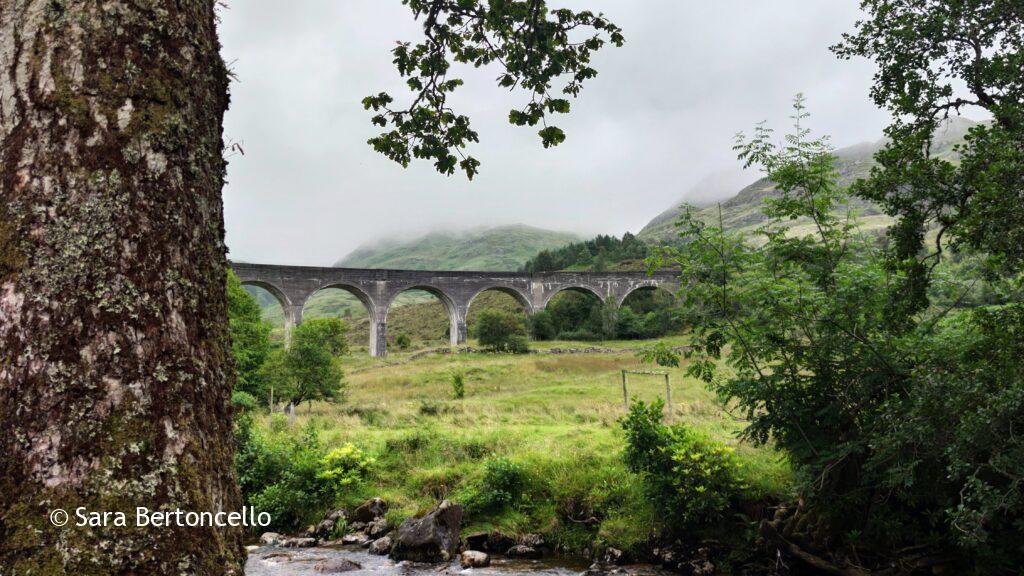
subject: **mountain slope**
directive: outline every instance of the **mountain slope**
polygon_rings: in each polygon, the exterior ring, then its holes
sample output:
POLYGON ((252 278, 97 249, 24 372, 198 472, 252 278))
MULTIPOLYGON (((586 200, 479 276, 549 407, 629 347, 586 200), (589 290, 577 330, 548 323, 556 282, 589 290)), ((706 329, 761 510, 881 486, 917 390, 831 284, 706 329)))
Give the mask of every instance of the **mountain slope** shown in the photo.
MULTIPOLYGON (((722 223, 726 229, 737 231, 751 231, 766 220, 761 211, 765 199, 779 196, 773 183, 766 178, 762 178, 743 188, 734 196, 720 204, 722 223)), ((884 139, 871 143, 863 143, 835 150, 840 186, 847 187, 860 178, 866 177, 874 164, 873 155, 884 146, 884 139)), ((942 158, 955 158, 954 146, 962 141, 968 129, 978 123, 965 118, 955 117, 937 132, 933 148, 933 155, 942 158)), ((665 242, 675 239, 675 221, 682 212, 682 206, 674 206, 655 217, 637 234, 638 238, 650 242, 665 242)), ((851 198, 847 205, 858 213, 862 229, 884 229, 891 223, 891 219, 870 203, 858 198, 851 198)), ((719 205, 705 207, 695 206, 696 216, 702 220, 716 222, 719 218, 719 205)), ((797 221, 793 222, 793 228, 798 228, 808 223, 797 221)))
POLYGON ((517 270, 528 259, 542 250, 556 248, 580 239, 576 234, 546 230, 522 225, 513 225, 473 230, 461 233, 434 232, 408 241, 388 240, 361 247, 336 262, 334 266, 361 268, 510 271, 517 270))

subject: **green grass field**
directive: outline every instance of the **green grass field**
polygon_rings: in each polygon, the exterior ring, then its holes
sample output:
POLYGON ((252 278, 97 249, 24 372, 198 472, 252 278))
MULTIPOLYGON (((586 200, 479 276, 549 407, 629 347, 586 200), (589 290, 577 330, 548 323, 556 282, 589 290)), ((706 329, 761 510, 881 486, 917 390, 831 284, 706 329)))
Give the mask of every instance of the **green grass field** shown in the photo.
MULTIPOLYGON (((518 356, 493 354, 423 355, 411 361, 412 351, 375 359, 358 353, 346 358, 348 398, 343 404, 312 403, 298 408, 297 426, 314 426, 328 449, 350 442, 377 458, 369 481, 344 497, 348 506, 378 494, 390 502, 394 521, 428 508, 441 498, 464 499, 479 480, 489 458, 504 457, 522 466, 529 480, 522 504, 499 512, 468 517, 467 531, 496 527, 516 533, 535 531, 546 533, 552 541, 579 549, 596 541, 628 548, 646 540, 658 528, 654 509, 644 496, 638 479, 622 465, 623 437, 617 420, 624 414, 621 375, 623 369, 651 369, 639 363, 631 349, 644 345, 641 341, 596 343, 560 342, 532 343, 535 350, 600 346, 623 351, 609 354, 533 354, 518 356), (456 371, 465 375, 465 399, 453 399, 451 377, 456 371), (580 515, 597 516, 599 525, 578 524, 580 515)), ((735 436, 744 423, 725 411, 703 384, 684 375, 683 369, 671 369, 672 416, 736 448, 750 500, 789 496, 791 481, 788 465, 772 450, 740 443, 735 436)), ((630 376, 630 394, 649 401, 663 394, 664 384, 660 377, 630 376)), ((682 345, 681 337, 669 341, 682 345)))

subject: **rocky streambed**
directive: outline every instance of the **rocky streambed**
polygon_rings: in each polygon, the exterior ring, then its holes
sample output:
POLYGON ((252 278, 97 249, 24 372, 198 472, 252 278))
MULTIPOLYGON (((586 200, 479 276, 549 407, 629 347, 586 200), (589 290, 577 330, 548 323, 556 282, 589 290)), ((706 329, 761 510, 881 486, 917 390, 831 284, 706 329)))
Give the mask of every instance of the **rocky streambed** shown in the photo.
MULTIPOLYGON (((480 575, 513 573, 525 575, 570 576, 605 576, 611 574, 654 576, 672 574, 664 568, 681 567, 668 548, 657 556, 663 567, 646 564, 629 564, 626 554, 612 548, 605 551, 603 562, 591 563, 584 559, 545 553, 547 546, 541 534, 524 534, 515 538, 497 531, 476 533, 461 537, 462 506, 445 500, 422 516, 405 519, 395 530, 389 525, 385 516, 388 506, 381 498, 374 498, 352 511, 336 510, 301 535, 291 537, 271 532, 262 534, 257 545, 250 546, 246 575, 261 576, 350 573, 356 576, 372 574, 413 576, 431 574, 471 573, 480 575)), ((713 573, 715 566, 705 561, 687 563, 687 575, 706 576, 713 573)))
MULTIPOLYGON (((524 576, 576 576, 595 571, 588 561, 562 557, 533 559, 515 559, 502 556, 491 556, 488 567, 463 568, 458 557, 450 562, 436 563, 421 563, 406 561, 395 561, 386 556, 372 554, 358 545, 331 544, 305 548, 283 548, 275 546, 262 546, 250 549, 245 574, 249 576, 318 576, 343 573, 353 576, 434 576, 452 574, 463 574, 477 576, 493 576, 514 574, 524 576)), ((608 573, 641 576, 668 576, 672 573, 660 568, 648 565, 627 565, 608 568, 608 573)))

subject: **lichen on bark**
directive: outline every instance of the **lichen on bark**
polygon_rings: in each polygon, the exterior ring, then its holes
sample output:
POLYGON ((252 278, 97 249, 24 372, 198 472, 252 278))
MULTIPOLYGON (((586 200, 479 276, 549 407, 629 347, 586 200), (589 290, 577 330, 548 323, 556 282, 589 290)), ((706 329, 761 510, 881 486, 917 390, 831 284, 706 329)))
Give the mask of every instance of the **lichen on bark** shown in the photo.
POLYGON ((222 118, 228 103, 226 69, 219 55, 213 0, 0 0, 0 351, 0 574, 240 574, 244 560, 240 529, 172 527, 163 529, 54 527, 47 517, 52 508, 133 512, 137 507, 206 511, 237 510, 241 504, 233 471, 229 400, 233 374, 228 344, 224 287, 226 265, 220 192, 223 183, 222 118))

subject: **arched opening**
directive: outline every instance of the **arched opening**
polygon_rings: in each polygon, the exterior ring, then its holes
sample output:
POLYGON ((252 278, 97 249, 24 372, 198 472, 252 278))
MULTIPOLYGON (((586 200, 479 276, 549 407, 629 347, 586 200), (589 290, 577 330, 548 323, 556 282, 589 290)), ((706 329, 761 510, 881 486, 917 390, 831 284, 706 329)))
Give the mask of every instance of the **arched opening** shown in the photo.
POLYGON ((286 307, 289 301, 277 288, 269 284, 253 281, 242 281, 242 288, 255 299, 261 310, 261 317, 271 325, 271 339, 282 343, 286 337, 286 307))
POLYGON ((310 296, 303 305, 302 320, 327 317, 341 318, 348 330, 347 336, 350 352, 365 352, 369 349, 370 335, 373 325, 372 303, 366 294, 355 288, 343 285, 330 285, 319 290, 310 296))
POLYGON ((454 314, 454 305, 446 294, 433 287, 416 286, 405 290, 396 295, 388 306, 385 320, 387 324, 386 336, 388 351, 399 351, 418 348, 445 346, 450 344, 452 331, 457 329, 454 314))
POLYGON ((529 318, 530 304, 525 295, 511 288, 503 287, 495 287, 480 291, 470 299, 466 316, 467 331, 471 338, 478 338, 477 328, 478 320, 482 313, 491 312, 510 314, 519 320, 525 328, 529 328, 529 318))
POLYGON ((620 339, 644 339, 659 338, 680 332, 683 326, 674 295, 667 290, 653 285, 638 288, 630 292, 621 300, 616 320, 616 336, 620 339))
POLYGON ((535 340, 567 340, 596 341, 614 337, 613 329, 614 319, 614 309, 607 307, 600 297, 592 290, 582 287, 571 287, 559 291, 548 300, 544 310, 534 314, 530 321, 531 335, 535 340))

